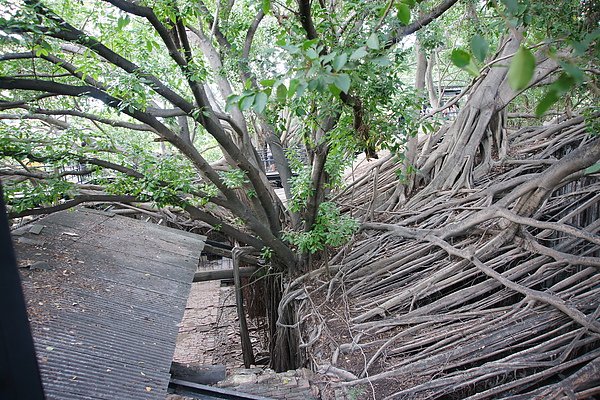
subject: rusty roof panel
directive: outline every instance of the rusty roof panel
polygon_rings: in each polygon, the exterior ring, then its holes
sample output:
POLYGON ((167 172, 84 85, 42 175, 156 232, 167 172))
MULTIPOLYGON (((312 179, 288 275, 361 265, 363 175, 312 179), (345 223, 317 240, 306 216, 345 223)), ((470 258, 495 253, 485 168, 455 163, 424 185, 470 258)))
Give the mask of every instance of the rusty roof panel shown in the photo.
POLYGON ((118 216, 82 209, 57 213, 36 222, 34 230, 21 228, 15 243, 20 267, 44 262, 44 269, 21 269, 24 289, 45 390, 48 399, 165 399, 170 376, 169 372, 180 320, 184 311, 190 286, 203 245, 203 237, 118 216))

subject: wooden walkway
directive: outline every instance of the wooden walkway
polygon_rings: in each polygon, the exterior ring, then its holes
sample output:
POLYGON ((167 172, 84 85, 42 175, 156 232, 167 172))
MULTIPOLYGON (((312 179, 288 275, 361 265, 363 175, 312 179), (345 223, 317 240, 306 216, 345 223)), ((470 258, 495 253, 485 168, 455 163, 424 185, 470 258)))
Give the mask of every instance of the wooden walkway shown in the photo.
POLYGON ((83 209, 54 214, 13 232, 22 280, 45 392, 48 399, 166 399, 170 370, 178 329, 184 310, 193 276, 204 244, 204 237, 124 217, 83 209))

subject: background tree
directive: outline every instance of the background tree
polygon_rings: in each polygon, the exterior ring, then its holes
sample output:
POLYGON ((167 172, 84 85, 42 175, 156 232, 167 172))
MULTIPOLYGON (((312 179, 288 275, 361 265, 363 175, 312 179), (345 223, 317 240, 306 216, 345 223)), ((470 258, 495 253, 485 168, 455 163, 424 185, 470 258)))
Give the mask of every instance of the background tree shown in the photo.
MULTIPOLYGON (((444 1, 262 1, 212 2, 107 0, 103 2, 27 1, 20 4, 5 3, 0 19, 3 53, 0 58, 3 119, 2 128, 3 174, 12 177, 13 216, 51 211, 87 201, 154 201, 158 206, 175 205, 186 215, 271 258, 271 273, 302 273, 329 259, 326 248, 343 244, 358 227, 332 200, 365 222, 400 212, 417 213, 447 207, 448 198, 439 193, 462 193, 488 177, 508 155, 507 107, 517 101, 533 105, 540 116, 570 91, 581 90, 580 107, 592 104, 595 73, 590 60, 597 34, 587 12, 584 21, 575 16, 588 3, 567 2, 563 20, 553 28, 539 15, 548 15, 544 3, 506 0, 487 3, 444 1), (374 163, 376 172, 337 193, 344 168, 359 150, 372 159, 382 147, 394 154, 374 163), (259 154, 269 144, 290 204, 286 208, 269 185, 259 154), (441 104, 443 77, 468 84, 459 97, 441 104), (418 31, 420 73, 416 91, 409 65, 414 59, 407 36, 418 31), (60 179, 66 175, 94 173, 102 177, 110 169, 115 176, 83 186, 60 179), (461 104, 456 121, 440 126, 429 118, 456 104, 461 104), (75 163, 83 169, 58 169, 75 163), (40 164, 52 164, 50 172, 39 168, 40 164)), ((272 344, 278 343, 276 367, 281 370, 298 364, 293 312, 278 313, 292 300, 288 297, 279 305, 279 279, 270 280, 269 290, 272 344)), ((538 191, 536 195, 519 197, 523 202, 514 211, 522 217, 532 217, 546 192, 538 191)), ((513 228, 496 241, 512 240, 513 228)), ((364 225, 379 230, 389 230, 390 226, 364 225)), ((365 320, 378 313, 375 309, 366 312, 365 320)))
POLYGON ((439 44, 440 63, 452 62, 451 72, 471 75, 470 82, 455 99, 443 99, 439 108, 426 113, 427 119, 456 104, 461 108, 455 119, 446 120, 434 134, 418 136, 413 174, 406 174, 406 164, 391 156, 374 163, 336 198, 363 221, 362 229, 350 243, 330 259, 328 266, 309 275, 322 285, 303 286, 301 278, 288 287, 285 300, 298 306, 301 337, 314 369, 339 377, 331 380, 332 387, 369 398, 467 398, 471 399, 591 397, 600 390, 596 376, 600 368, 598 333, 600 329, 597 291, 600 244, 598 240, 600 200, 597 194, 600 151, 597 102, 598 20, 589 25, 588 3, 560 2, 562 13, 547 20, 548 3, 500 1, 476 9, 480 26, 474 25, 469 4, 450 19, 450 13, 437 22, 454 27, 466 22, 471 28, 447 35, 454 44, 445 49, 439 44))
MULTIPOLYGON (((50 212, 88 201, 155 202, 156 206, 177 205, 190 217, 224 233, 239 245, 247 245, 269 256, 273 273, 302 271, 310 267, 315 253, 342 244, 357 226, 328 201, 328 193, 339 183, 345 162, 360 148, 371 158, 392 130, 376 110, 384 104, 390 111, 398 94, 394 87, 396 76, 393 72, 379 94, 374 87, 385 73, 385 68, 403 60, 402 52, 394 50, 403 37, 422 28, 445 12, 456 0, 421 5, 422 17, 411 19, 417 3, 309 2, 230 2, 124 1, 87 2, 27 0, 21 3, 4 2, 0 19, 3 53, 1 57, 2 120, 4 175, 12 177, 8 196, 13 206, 12 217, 50 212), (269 184, 259 154, 266 142, 270 147, 291 204, 286 209, 269 184), (287 148, 300 144, 306 152, 306 164, 283 153, 282 138, 287 148), (85 185, 74 185, 64 177, 94 173, 101 179, 85 185), (221 162, 208 149, 216 145, 222 156, 221 162)), ((274 294, 279 283, 270 284, 274 294)), ((270 312, 276 318, 276 306, 270 312)))
MULTIPOLYGON (((194 4, 171 2, 133 3, 125 1, 97 2, 74 8, 70 2, 47 3, 28 0, 21 5, 7 5, 3 18, 4 44, 2 88, 13 90, 2 106, 6 110, 26 110, 26 114, 11 114, 10 118, 24 115, 30 122, 43 120, 62 131, 84 119, 92 122, 97 136, 105 133, 118 143, 122 135, 97 124, 154 133, 168 154, 180 153, 189 165, 186 185, 153 174, 151 155, 154 146, 146 146, 146 168, 141 170, 120 151, 120 160, 113 159, 115 151, 109 145, 62 149, 62 154, 27 154, 27 149, 21 149, 20 160, 74 161, 116 170, 132 179, 111 187, 112 191, 182 206, 192 217, 216 226, 241 244, 269 250, 277 270, 307 268, 308 255, 324 248, 329 237, 351 234, 352 223, 331 234, 315 233, 315 223, 325 220, 326 210, 319 209, 344 166, 339 162, 361 146, 373 157, 378 139, 368 121, 372 118, 362 98, 360 91, 369 91, 368 85, 360 86, 361 79, 372 77, 371 64, 389 64, 387 49, 446 10, 453 2, 445 1, 420 21, 410 23, 410 9, 404 2, 402 18, 378 14, 385 5, 344 2, 311 5, 307 2, 280 4, 244 2, 194 4), (290 109, 300 133, 296 139, 306 147, 308 166, 297 165, 294 193, 290 188, 291 169, 281 146, 283 107, 290 109), (292 207, 285 209, 268 184, 258 152, 265 143, 269 144, 292 207), (212 166, 197 145, 209 135, 218 145, 226 162, 212 166), (225 208, 232 214, 229 222, 219 221, 198 204, 204 202, 225 208), (275 35, 281 48, 252 49, 254 40, 264 44, 275 35), (288 241, 298 246, 304 255, 299 258, 291 251, 288 241), (51 115, 70 116, 57 125, 51 115), (196 176, 202 180, 202 186, 190 187, 196 176), (379 36, 373 29, 385 27, 386 35, 379 36), (283 228, 290 229, 287 242, 282 239, 283 228), (101 109, 97 101, 114 110, 101 109), (94 157, 87 157, 92 147, 94 157)), ((15 126, 8 124, 7 133, 15 126)))

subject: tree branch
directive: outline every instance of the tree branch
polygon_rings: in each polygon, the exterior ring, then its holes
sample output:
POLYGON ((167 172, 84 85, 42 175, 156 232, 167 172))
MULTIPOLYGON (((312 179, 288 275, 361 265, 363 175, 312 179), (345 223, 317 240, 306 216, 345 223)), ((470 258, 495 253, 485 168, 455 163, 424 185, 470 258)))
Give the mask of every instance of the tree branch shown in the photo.
POLYGON ((439 17, 454 5, 459 0, 444 0, 428 14, 423 16, 418 20, 396 31, 395 35, 389 39, 384 48, 388 49, 401 41, 405 37, 416 32, 429 24, 439 17))
MULTIPOLYGON (((258 169, 250 162, 248 156, 242 152, 225 132, 208 101, 206 94, 202 86, 191 80, 187 72, 188 62, 182 55, 166 29, 160 22, 150 7, 138 6, 123 0, 105 0, 124 11, 145 17, 150 22, 160 35, 168 49, 171 56, 179 66, 186 77, 189 85, 199 106, 203 109, 201 113, 196 113, 195 117, 189 103, 185 102, 181 104, 173 103, 200 122, 232 158, 237 161, 239 167, 245 171, 256 193, 258 199, 266 215, 267 222, 270 229, 269 235, 274 236, 272 232, 279 232, 281 227, 279 223, 279 218, 270 193, 266 187, 258 169)), ((217 174, 213 176, 218 180, 211 179, 232 203, 236 203, 240 212, 246 208, 239 200, 233 191, 225 188, 217 174)), ((246 218, 250 218, 257 229, 267 234, 261 227, 262 223, 245 211, 246 218)), ((133 64, 119 56, 119 64, 130 64, 129 69, 133 64)), ((186 39, 182 42, 187 42, 187 36, 184 29, 179 32, 186 39)), ((148 75, 151 79, 157 79, 147 73, 142 76, 148 75)), ((136 65, 132 72, 139 70, 136 65)))
MULTIPOLYGON (((269 211, 267 224, 257 218, 239 199, 234 191, 226 186, 222 179, 198 151, 195 147, 189 144, 150 114, 134 109, 124 108, 122 112, 153 127, 159 135, 179 149, 185 156, 189 158, 224 195, 228 200, 228 209, 237 216, 246 221, 253 231, 264 239, 268 245, 281 255, 284 265, 293 267, 294 253, 270 230, 271 218, 278 220, 274 207, 269 211)), ((0 89, 41 90, 71 96, 87 96, 95 98, 109 106, 119 110, 122 101, 96 88, 88 86, 76 86, 46 81, 0 77, 0 89)), ((245 157, 240 151, 226 136, 219 124, 219 130, 223 135, 214 135, 217 140, 222 139, 234 154, 231 154, 247 172, 256 189, 257 194, 264 205, 269 205, 270 198, 266 187, 259 186, 261 181, 258 175, 258 170, 251 166, 245 157), (265 192, 269 200, 265 200, 265 192)), ((210 128, 209 132, 215 130, 210 128)))
MULTIPOLYGON (((28 105, 17 107, 27 110, 33 114, 25 114, 21 115, 17 114, 10 114, 6 116, 6 118, 15 119, 10 116, 16 116, 17 118, 34 119, 40 119, 46 121, 41 117, 45 116, 56 115, 75 116, 115 127, 119 127, 132 130, 140 131, 157 132, 152 127, 146 124, 137 124, 123 121, 119 121, 101 117, 96 115, 75 110, 51 110, 33 107, 28 105)), ((53 119, 52 120, 67 127, 69 124, 53 119)), ((1 120, 4 116, 0 116, 1 120)))
POLYGON ((247 60, 249 56, 253 40, 256 32, 261 22, 265 15, 261 8, 256 16, 247 32, 242 53, 242 60, 247 60))
POLYGON ((311 7, 310 0, 297 0, 299 9, 299 17, 301 24, 305 31, 308 39, 311 40, 318 38, 318 34, 314 25, 311 13, 311 7))
POLYGON ((219 231, 242 243, 245 243, 259 250, 268 245, 267 243, 256 237, 247 234, 215 217, 212 215, 190 204, 184 204, 183 207, 185 211, 189 213, 191 217, 205 222, 209 224, 219 231))
MULTIPOLYGON (((38 13, 57 22, 60 29, 51 30, 46 27, 39 27, 39 29, 45 32, 49 36, 69 42, 81 44, 102 57, 112 64, 135 76, 139 77, 141 82, 145 84, 174 105, 191 114, 194 109, 194 106, 177 93, 168 87, 155 76, 145 71, 139 66, 111 50, 96 39, 88 35, 76 28, 53 13, 39 2, 32 0, 26 0, 38 13)), ((138 6, 132 3, 120 0, 105 0, 111 3, 116 3, 123 7, 123 9, 136 15, 147 17, 153 25, 160 35, 172 45, 173 43, 169 36, 168 31, 160 23, 150 8, 138 6)), ((175 48, 175 54, 171 54, 173 58, 185 64, 185 61, 175 48)), ((170 53, 174 48, 170 48, 170 53)))
POLYGON ((89 195, 78 195, 73 199, 57 205, 55 206, 31 209, 18 212, 9 212, 8 217, 12 219, 27 216, 49 214, 71 208, 82 203, 91 202, 118 202, 125 203, 140 202, 136 197, 124 195, 108 195, 104 194, 100 195, 89 195))
POLYGON ((568 263, 572 265, 576 265, 591 266, 600 269, 600 257, 589 257, 565 253, 542 245, 529 233, 525 233, 525 248, 528 248, 533 251, 546 256, 553 258, 555 261, 568 263))
POLYGON ((90 169, 84 169, 82 170, 78 170, 64 171, 57 174, 52 174, 44 172, 31 171, 13 170, 0 170, 0 175, 5 176, 21 176, 29 178, 38 179, 60 178, 67 176, 81 176, 91 174, 96 170, 90 169))
POLYGON ((223 34, 220 29, 218 23, 216 23, 212 16, 210 12, 202 0, 198 0, 198 7, 200 11, 204 16, 206 24, 211 27, 211 31, 214 35, 218 42, 220 47, 227 50, 231 50, 231 45, 227 39, 223 34))
POLYGON ((38 114, 0 114, 0 120, 6 119, 13 120, 29 119, 34 120, 38 120, 57 127, 62 130, 69 128, 69 124, 51 117, 37 113, 38 114))

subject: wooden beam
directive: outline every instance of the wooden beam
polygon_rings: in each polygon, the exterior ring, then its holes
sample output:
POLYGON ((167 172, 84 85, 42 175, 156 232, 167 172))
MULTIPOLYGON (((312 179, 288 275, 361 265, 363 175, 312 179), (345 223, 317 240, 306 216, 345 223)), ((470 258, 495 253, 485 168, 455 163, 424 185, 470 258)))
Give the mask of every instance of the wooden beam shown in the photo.
MULTIPOLYGON (((193 282, 199 282, 217 280, 233 279, 234 275, 234 269, 224 269, 222 270, 209 270, 196 272, 194 275, 193 282)), ((246 277, 250 276, 259 269, 256 267, 239 267, 240 277, 246 277)))
MULTIPOLYGON (((232 258, 232 254, 231 250, 223 247, 218 247, 209 243, 212 241, 207 241, 203 249, 204 252, 228 258, 232 258)), ((257 266, 260 266, 261 264, 258 258, 256 257, 245 254, 240 255, 240 261, 245 264, 249 264, 257 266)))

